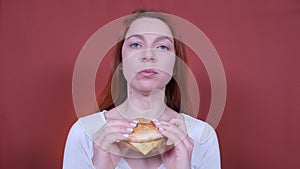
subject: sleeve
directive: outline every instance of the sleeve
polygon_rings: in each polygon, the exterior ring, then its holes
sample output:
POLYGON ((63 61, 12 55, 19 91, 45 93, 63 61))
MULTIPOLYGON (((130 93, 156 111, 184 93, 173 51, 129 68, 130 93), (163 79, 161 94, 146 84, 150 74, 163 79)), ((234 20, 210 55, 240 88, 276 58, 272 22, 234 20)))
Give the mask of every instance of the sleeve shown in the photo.
POLYGON ((95 169, 94 165, 93 167, 92 156, 93 152, 92 151, 92 140, 87 135, 80 124, 78 120, 71 128, 68 135, 65 147, 64 154, 63 165, 63 169, 95 169))
POLYGON ((220 153, 217 135, 214 129, 209 125, 208 125, 205 127, 207 131, 206 131, 208 135, 207 139, 203 140, 202 144, 202 148, 204 149, 202 164, 200 168, 201 169, 221 169, 221 166, 220 153))

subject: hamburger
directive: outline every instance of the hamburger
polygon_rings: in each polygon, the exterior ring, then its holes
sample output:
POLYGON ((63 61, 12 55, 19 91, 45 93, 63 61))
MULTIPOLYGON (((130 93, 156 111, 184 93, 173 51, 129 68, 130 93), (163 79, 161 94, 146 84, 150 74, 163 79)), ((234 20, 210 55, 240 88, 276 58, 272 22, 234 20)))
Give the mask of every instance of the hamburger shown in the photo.
POLYGON ((129 138, 127 141, 131 148, 142 153, 142 154, 146 155, 152 150, 158 147, 164 142, 164 136, 160 134, 159 130, 158 129, 152 121, 147 119, 141 118, 137 118, 138 123, 136 127, 132 129, 134 130, 132 132, 129 136, 129 138))

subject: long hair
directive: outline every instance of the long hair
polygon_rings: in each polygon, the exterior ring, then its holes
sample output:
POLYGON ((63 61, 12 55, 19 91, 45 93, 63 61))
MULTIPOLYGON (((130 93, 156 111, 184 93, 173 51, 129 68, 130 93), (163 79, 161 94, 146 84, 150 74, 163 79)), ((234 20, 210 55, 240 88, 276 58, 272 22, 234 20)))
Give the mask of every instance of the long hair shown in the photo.
MULTIPOLYGON (((109 79, 103 90, 100 94, 97 99, 98 105, 98 110, 108 110, 113 108, 119 105, 126 100, 127 96, 127 82, 121 69, 118 69, 118 65, 122 63, 122 48, 124 41, 125 36, 130 26, 136 19, 141 18, 153 18, 158 19, 162 21, 167 24, 171 31, 174 37, 178 37, 177 33, 169 19, 164 15, 162 13, 151 10, 138 9, 126 18, 124 25, 125 28, 120 41, 116 45, 115 50, 113 56, 113 61, 112 70, 110 73, 109 79), (114 91, 117 98, 112 98, 112 90, 114 91), (118 85, 112 85, 112 83, 116 84, 118 85)), ((183 43, 178 40, 179 39, 174 38, 174 45, 175 49, 176 59, 174 67, 173 76, 169 82, 166 86, 165 94, 166 98, 166 102, 167 106, 171 108, 177 112, 188 112, 190 107, 189 104, 190 104, 187 90, 186 77, 186 69, 187 59, 185 49, 183 43), (184 92, 180 92, 181 89, 184 92)))

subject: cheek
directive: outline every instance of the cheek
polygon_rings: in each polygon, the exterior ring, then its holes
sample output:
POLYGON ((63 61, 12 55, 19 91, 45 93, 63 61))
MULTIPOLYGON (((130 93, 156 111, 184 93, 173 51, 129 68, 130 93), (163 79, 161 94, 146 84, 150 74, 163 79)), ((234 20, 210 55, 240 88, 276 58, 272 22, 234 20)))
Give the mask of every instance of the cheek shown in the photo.
POLYGON ((121 53, 122 59, 123 61, 124 59, 125 58, 128 56, 128 50, 126 46, 125 47, 125 43, 122 47, 121 53))
POLYGON ((123 69, 123 73, 125 78, 128 82, 132 80, 134 78, 136 70, 135 72, 134 68, 134 66, 131 61, 130 63, 130 59, 126 59, 131 57, 124 57, 122 63, 123 69))
POLYGON ((164 56, 160 58, 160 62, 157 64, 157 68, 161 70, 171 76, 172 76, 174 68, 175 62, 175 58, 174 54, 173 56, 168 55, 170 56, 164 56))
POLYGON ((128 82, 132 81, 132 80, 139 71, 142 70, 142 64, 140 64, 137 58, 138 58, 138 55, 134 54, 132 54, 132 52, 131 52, 126 51, 122 52, 122 59, 123 73, 125 78, 128 82))
POLYGON ((131 65, 130 57, 128 57, 130 52, 129 52, 127 48, 123 45, 122 50, 122 63, 123 73, 126 80, 129 81, 133 78, 133 74, 134 70, 131 68, 135 67, 131 65))

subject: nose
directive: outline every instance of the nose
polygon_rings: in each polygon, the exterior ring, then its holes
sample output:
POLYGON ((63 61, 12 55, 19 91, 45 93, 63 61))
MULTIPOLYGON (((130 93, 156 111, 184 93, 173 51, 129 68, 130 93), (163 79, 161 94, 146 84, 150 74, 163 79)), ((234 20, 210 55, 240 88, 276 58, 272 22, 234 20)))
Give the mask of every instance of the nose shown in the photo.
POLYGON ((142 55, 141 60, 143 62, 153 62, 157 60, 156 55, 155 57, 155 53, 152 49, 148 49, 144 51, 142 55))

